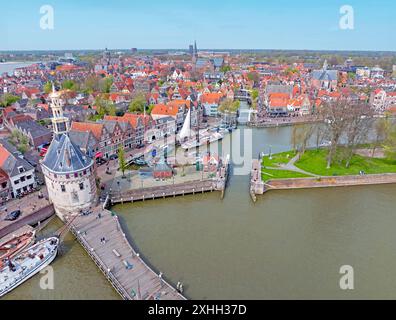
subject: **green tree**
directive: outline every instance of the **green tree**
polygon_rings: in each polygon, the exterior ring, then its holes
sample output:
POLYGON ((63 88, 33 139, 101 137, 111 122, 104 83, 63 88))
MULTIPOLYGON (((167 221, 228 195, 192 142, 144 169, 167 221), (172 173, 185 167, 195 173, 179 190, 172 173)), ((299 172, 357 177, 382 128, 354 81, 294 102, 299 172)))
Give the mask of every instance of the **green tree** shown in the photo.
POLYGON ((233 101, 232 99, 224 99, 218 108, 220 112, 224 113, 235 112, 239 109, 240 105, 240 101, 238 100, 233 101))
POLYGON ((372 157, 374 157, 376 149, 378 148, 386 141, 391 130, 391 121, 390 119, 387 115, 385 118, 381 118, 376 121, 374 125, 374 130, 375 140, 373 144, 372 155, 372 157))
POLYGON ((150 104, 146 110, 146 113, 149 115, 151 115, 151 113, 153 109, 155 106, 156 105, 151 104, 151 106, 150 104))
POLYGON ((107 100, 100 96, 97 96, 95 100, 96 111, 99 118, 102 119, 107 114, 108 104, 109 104, 108 100, 107 100))
POLYGON ((393 125, 387 138, 385 143, 384 144, 384 148, 385 154, 387 158, 388 159, 392 161, 396 161, 396 126, 394 125, 393 125))
POLYGON ((254 81, 254 83, 258 83, 260 79, 260 77, 258 73, 254 71, 253 72, 249 72, 247 75, 247 76, 250 81, 254 81))
POLYGON ((348 74, 348 79, 353 80, 357 79, 356 78, 356 74, 352 72, 348 72, 347 76, 348 74))
POLYGON ((1 96, 0 101, 0 106, 5 107, 7 107, 20 100, 20 98, 19 96, 15 96, 11 94, 7 93, 5 93, 5 94, 1 96))
POLYGON ((259 91, 257 89, 253 89, 251 93, 251 97, 254 102, 258 97, 259 95, 259 91))
POLYGON ((224 73, 228 72, 232 70, 231 66, 227 65, 223 65, 220 69, 220 71, 224 73))
POLYGON ((9 140, 10 143, 16 146, 19 142, 21 134, 20 133, 18 130, 14 129, 15 130, 12 130, 10 139, 9 140))
POLYGON ((144 95, 145 94, 139 93, 131 102, 129 106, 129 111, 132 112, 140 113, 144 112, 144 109, 146 105, 146 99, 144 95))
POLYGON ((299 72, 298 69, 292 67, 288 67, 285 71, 285 74, 288 76, 290 76, 299 72))
POLYGON ((99 87, 99 82, 100 80, 98 76, 94 75, 89 75, 85 80, 82 86, 83 88, 83 92, 85 93, 89 93, 89 94, 93 92, 99 91, 100 85, 99 87))
POLYGON ((109 104, 106 110, 106 114, 107 114, 111 116, 116 116, 116 106, 112 103, 110 104, 109 104))
POLYGON ((46 94, 50 93, 52 90, 52 83, 49 81, 47 81, 44 85, 43 89, 46 94))
POLYGON ((75 81, 71 80, 64 80, 62 83, 62 89, 74 91, 77 91, 78 89, 78 85, 75 81))
POLYGON ((103 93, 110 93, 110 89, 113 83, 113 78, 111 77, 106 77, 102 79, 99 82, 100 91, 103 93))
POLYGON ((127 164, 125 158, 125 154, 124 149, 122 145, 120 145, 118 151, 118 153, 119 167, 122 172, 122 178, 125 178, 125 172, 127 168, 127 164))

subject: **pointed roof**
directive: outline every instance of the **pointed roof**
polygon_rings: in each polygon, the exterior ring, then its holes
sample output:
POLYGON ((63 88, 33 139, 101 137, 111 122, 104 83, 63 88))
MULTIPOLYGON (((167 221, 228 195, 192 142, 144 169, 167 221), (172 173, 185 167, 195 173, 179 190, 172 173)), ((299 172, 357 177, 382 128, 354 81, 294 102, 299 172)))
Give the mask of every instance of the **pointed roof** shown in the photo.
POLYGON ((67 134, 63 134, 55 138, 54 138, 50 146, 42 163, 42 165, 52 172, 57 173, 72 173, 80 171, 92 165, 93 160, 84 155, 78 146, 77 146, 72 142, 67 134))

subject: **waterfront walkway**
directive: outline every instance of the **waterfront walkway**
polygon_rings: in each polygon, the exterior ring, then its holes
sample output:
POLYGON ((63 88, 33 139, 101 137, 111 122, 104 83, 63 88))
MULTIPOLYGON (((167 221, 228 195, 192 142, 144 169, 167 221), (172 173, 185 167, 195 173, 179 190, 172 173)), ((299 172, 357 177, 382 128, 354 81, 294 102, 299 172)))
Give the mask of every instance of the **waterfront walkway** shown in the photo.
MULTIPOLYGON (((164 279, 162 275, 154 272, 142 259, 130 244, 127 239, 121 227, 117 216, 113 215, 110 211, 97 207, 87 216, 79 216, 72 221, 70 229, 77 239, 122 298, 126 300, 186 300, 183 296, 167 282, 164 279)), ((72 217, 66 218, 71 222, 72 217)))
POLYGON ((111 203, 114 204, 128 202, 151 200, 159 198, 173 197, 183 195, 199 193, 210 192, 217 190, 216 184, 215 180, 207 179, 205 180, 199 180, 176 184, 163 185, 155 187, 139 189, 135 189, 119 193, 118 192, 111 194, 111 203))
POLYGON ((279 167, 267 167, 268 169, 275 170, 283 170, 292 171, 314 177, 319 177, 319 175, 314 174, 301 169, 295 166, 295 163, 299 160, 301 156, 300 153, 296 153, 298 154, 292 158, 287 164, 280 164, 279 167))

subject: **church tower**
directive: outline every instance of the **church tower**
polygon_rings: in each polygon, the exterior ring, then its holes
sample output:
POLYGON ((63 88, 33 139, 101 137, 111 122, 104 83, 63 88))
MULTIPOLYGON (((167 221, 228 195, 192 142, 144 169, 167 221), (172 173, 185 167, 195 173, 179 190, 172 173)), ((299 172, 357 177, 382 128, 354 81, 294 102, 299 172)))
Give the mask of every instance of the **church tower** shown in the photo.
POLYGON ((53 84, 52 91, 49 96, 51 99, 51 106, 53 117, 52 116, 53 131, 56 137, 63 134, 67 134, 69 130, 69 120, 63 114, 63 110, 60 95, 59 93, 55 91, 54 85, 53 84))
POLYGON ((41 163, 42 169, 44 175, 50 201, 53 203, 56 213, 62 220, 66 214, 77 213, 83 210, 93 207, 97 204, 98 199, 96 183, 96 173, 94 161, 83 153, 78 146, 72 143, 68 134, 69 130, 69 119, 63 115, 61 98, 61 94, 54 89, 50 95, 51 101, 51 107, 53 115, 52 120, 54 135, 53 139, 44 159, 41 163))
POLYGON ((192 58, 193 60, 194 65, 197 62, 198 58, 198 53, 197 44, 195 40, 194 43, 193 58, 192 58))

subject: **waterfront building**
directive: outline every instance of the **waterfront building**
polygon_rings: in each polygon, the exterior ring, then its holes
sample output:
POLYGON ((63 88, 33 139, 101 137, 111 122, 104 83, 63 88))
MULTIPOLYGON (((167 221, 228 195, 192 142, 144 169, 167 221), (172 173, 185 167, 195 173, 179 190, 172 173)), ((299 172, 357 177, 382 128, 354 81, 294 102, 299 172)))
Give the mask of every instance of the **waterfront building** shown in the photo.
MULTIPOLYGON (((26 192, 33 190, 37 185, 35 174, 35 170, 33 166, 23 158, 18 150, 11 144, 6 140, 0 140, 0 167, 6 175, 10 181, 9 185, 9 189, 6 193, 10 192, 11 197, 14 198, 19 196, 26 192)), ((4 181, 2 181, 2 185, 1 189, 8 189, 6 185, 3 185, 4 181)))
POLYGON ((95 165, 93 160, 82 152, 78 146, 73 143, 69 136, 69 121, 63 114, 61 102, 61 93, 54 90, 50 95, 51 101, 51 107, 53 115, 52 121, 53 125, 54 136, 47 153, 41 164, 46 184, 48 191, 49 199, 53 204, 57 215, 62 219, 65 214, 78 212, 87 209, 96 205, 98 198, 97 194, 95 165))

